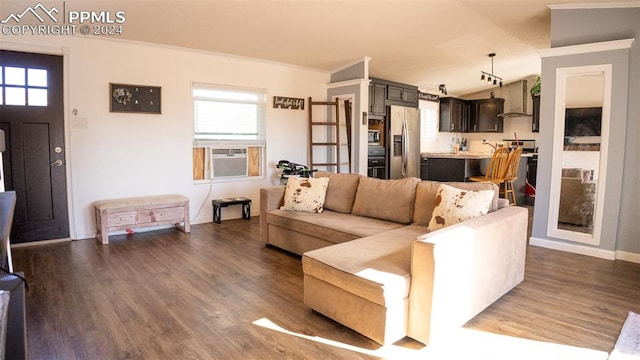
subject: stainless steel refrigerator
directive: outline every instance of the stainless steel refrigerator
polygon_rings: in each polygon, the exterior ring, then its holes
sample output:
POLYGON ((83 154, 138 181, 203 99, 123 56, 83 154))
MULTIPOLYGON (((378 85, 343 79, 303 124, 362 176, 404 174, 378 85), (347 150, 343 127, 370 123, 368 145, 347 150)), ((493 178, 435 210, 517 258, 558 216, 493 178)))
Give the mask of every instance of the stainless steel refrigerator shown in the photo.
POLYGON ((392 105, 390 108, 390 117, 389 122, 390 138, 388 151, 389 157, 390 179, 396 179, 410 177, 420 177, 420 113, 418 108, 414 108, 392 105))

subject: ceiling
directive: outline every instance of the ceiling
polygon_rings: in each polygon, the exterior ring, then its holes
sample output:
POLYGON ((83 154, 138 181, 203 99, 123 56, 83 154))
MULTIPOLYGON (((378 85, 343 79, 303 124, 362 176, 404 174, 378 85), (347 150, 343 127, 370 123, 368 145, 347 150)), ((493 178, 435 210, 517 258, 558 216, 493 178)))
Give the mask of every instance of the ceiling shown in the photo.
MULTIPOLYGON (((364 57, 370 57, 370 76, 416 85, 423 91, 437 93, 439 84, 445 83, 450 95, 462 95, 490 88, 489 84, 480 81, 480 71, 492 72, 489 53, 495 53, 493 72, 504 79, 505 84, 540 73, 540 59, 536 50, 550 48, 550 11, 546 4, 607 3, 602 0, 391 0, 366 1, 254 0, 226 1, 214 0, 182 1, 99 1, 97 7, 125 10, 124 39, 191 48, 266 60, 331 71, 364 57)), ((86 9, 91 2, 75 2, 86 9)))

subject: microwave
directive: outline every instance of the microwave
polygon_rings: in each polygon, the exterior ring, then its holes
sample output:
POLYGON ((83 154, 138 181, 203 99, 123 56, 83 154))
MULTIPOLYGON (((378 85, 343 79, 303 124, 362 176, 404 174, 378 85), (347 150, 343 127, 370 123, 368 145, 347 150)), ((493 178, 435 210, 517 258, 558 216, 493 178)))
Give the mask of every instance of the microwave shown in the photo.
POLYGON ((381 145, 380 140, 380 130, 368 130, 368 144, 371 145, 381 145))

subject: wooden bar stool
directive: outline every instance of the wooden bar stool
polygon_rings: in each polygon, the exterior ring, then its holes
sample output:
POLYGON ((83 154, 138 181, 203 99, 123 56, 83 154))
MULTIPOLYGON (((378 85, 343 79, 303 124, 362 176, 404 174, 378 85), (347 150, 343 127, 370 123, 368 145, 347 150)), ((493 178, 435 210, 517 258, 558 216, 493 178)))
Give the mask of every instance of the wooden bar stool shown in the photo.
POLYGON ((514 183, 517 178, 517 172, 522 152, 522 147, 518 147, 510 151, 505 148, 498 148, 491 158, 484 177, 470 177, 469 180, 479 182, 492 182, 499 186, 501 190, 502 197, 508 200, 510 205, 515 206, 517 205, 514 187, 514 183))
POLYGON ((511 194, 511 201, 508 203, 513 206, 517 205, 516 201, 516 197, 514 187, 514 183, 517 178, 517 173, 522 153, 522 147, 515 147, 509 154, 507 166, 504 178, 504 198, 509 199, 509 194, 511 194))
POLYGON ((474 176, 469 178, 470 181, 481 182, 491 182, 496 184, 499 186, 504 182, 506 169, 507 167, 509 156, 509 150, 503 147, 497 149, 491 157, 484 176, 474 176))

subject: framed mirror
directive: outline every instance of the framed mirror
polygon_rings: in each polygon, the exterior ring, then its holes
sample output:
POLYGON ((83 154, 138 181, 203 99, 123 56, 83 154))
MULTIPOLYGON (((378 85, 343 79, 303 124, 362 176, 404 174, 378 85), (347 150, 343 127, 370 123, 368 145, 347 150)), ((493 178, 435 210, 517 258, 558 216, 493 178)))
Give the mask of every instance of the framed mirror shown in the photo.
POLYGON ((561 68, 556 68, 556 96, 549 213, 547 236, 599 246, 603 212, 606 165, 609 135, 611 92, 611 64, 561 68))

